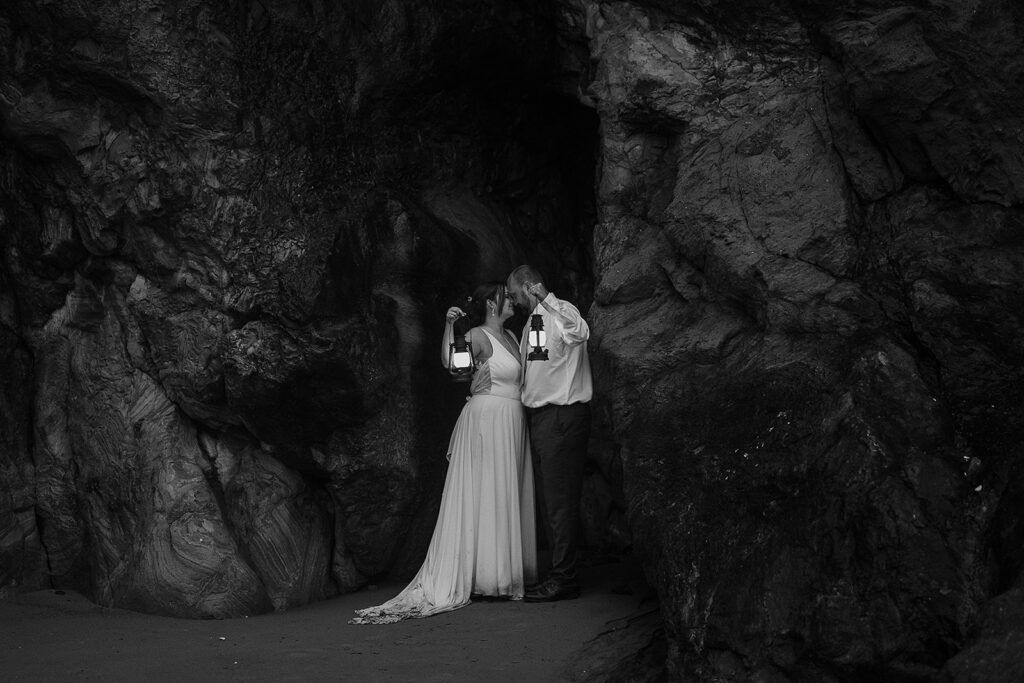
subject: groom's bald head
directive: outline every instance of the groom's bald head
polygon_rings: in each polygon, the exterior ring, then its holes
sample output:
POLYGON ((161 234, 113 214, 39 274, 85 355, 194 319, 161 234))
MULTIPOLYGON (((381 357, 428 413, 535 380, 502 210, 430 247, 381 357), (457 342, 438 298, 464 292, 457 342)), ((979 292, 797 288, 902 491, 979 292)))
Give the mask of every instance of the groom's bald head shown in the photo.
POLYGON ((510 288, 513 286, 521 286, 527 283, 534 283, 543 282, 543 278, 539 272, 531 265, 521 265, 514 269, 509 275, 507 280, 507 284, 510 288))

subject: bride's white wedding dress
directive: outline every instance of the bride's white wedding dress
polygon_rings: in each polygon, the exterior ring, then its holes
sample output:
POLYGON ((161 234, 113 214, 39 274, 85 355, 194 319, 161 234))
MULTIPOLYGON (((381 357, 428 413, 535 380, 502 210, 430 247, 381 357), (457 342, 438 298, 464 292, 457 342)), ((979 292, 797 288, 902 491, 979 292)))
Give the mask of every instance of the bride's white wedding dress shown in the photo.
POLYGON ((470 603, 471 595, 523 598, 525 585, 536 582, 536 556, 533 477, 524 410, 520 400, 521 361, 485 329, 494 352, 478 369, 471 394, 454 428, 448 451, 450 460, 437 521, 425 560, 414 580, 399 594, 382 605, 359 610, 349 624, 382 624, 454 610, 470 603))

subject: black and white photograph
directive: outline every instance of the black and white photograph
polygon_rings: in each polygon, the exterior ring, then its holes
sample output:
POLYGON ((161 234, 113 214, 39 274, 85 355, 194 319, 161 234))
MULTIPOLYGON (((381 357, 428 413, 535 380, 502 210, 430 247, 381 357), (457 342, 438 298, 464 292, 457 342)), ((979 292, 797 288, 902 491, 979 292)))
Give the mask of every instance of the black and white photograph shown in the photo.
POLYGON ((5 0, 0 1, 0 680, 7 682, 224 681, 687 683, 1021 683, 1024 679, 1024 2, 1010 0, 5 0))

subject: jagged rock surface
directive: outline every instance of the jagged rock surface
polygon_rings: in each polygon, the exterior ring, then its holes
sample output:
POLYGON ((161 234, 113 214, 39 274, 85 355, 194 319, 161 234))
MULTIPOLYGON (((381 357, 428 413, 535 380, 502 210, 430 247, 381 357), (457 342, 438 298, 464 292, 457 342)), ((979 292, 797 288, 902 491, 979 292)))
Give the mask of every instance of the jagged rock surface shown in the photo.
POLYGON ((599 223, 595 231, 595 351, 608 421, 623 462, 633 535, 662 599, 675 675, 700 680, 893 680, 930 678, 967 642, 978 604, 999 587, 994 564, 1019 576, 1019 552, 995 558, 990 530, 1002 527, 1007 549, 1017 537, 1012 507, 997 521, 996 500, 1019 498, 1018 484, 1005 478, 1021 458, 1022 306, 1024 259, 1023 167, 1020 12, 1006 4, 848 3, 839 10, 796 3, 635 3, 580 3, 578 29, 587 36, 593 71, 587 92, 602 119, 599 223))

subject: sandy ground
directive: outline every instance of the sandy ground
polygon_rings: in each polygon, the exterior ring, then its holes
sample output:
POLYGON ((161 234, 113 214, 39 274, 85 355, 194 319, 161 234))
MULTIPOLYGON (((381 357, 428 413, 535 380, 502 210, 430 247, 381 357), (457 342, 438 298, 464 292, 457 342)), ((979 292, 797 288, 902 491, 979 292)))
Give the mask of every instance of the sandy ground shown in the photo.
POLYGON ((183 620, 99 607, 77 594, 50 590, 22 595, 0 604, 0 681, 142 681, 165 680, 199 681, 250 680, 297 681, 549 681, 572 680, 569 658, 590 640, 651 607, 637 587, 635 567, 625 561, 587 568, 581 575, 584 591, 580 599, 548 603, 498 601, 476 602, 456 612, 383 626, 357 626, 346 624, 354 609, 384 602, 403 586, 386 585, 280 613, 228 620, 183 620))

